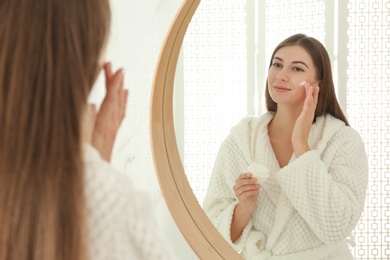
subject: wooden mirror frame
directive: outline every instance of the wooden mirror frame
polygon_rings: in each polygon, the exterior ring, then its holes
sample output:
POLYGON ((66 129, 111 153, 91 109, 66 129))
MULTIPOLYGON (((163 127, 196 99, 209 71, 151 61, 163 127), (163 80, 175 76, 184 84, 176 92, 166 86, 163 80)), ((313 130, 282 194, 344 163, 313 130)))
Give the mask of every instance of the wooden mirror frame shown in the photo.
POLYGON ((176 68, 181 47, 189 24, 201 0, 184 0, 175 17, 168 32, 160 52, 156 67, 152 89, 150 109, 150 128, 152 152, 158 181, 169 210, 173 218, 184 237, 194 251, 200 259, 243 259, 229 244, 218 231, 211 222, 199 204, 186 177, 177 146, 174 128, 173 105, 173 93, 176 68))

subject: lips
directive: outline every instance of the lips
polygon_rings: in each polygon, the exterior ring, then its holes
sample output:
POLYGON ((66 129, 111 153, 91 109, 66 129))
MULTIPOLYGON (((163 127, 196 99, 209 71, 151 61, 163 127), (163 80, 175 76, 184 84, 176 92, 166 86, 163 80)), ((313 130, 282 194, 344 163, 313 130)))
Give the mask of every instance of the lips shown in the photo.
POLYGON ((287 92, 291 90, 291 89, 281 86, 274 86, 275 91, 280 92, 287 92))

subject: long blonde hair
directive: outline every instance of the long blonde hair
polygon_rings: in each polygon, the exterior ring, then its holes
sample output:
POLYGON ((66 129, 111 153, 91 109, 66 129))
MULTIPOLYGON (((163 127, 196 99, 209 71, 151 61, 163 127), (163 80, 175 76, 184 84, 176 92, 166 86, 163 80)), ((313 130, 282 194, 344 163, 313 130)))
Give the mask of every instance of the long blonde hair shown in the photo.
POLYGON ((86 105, 88 95, 97 77, 99 69, 99 59, 107 40, 110 24, 110 12, 108 0, 0 0, 0 193, 0 260, 12 260, 35 259, 44 260, 87 259, 86 199, 84 193, 84 184, 82 152, 82 120, 86 105))

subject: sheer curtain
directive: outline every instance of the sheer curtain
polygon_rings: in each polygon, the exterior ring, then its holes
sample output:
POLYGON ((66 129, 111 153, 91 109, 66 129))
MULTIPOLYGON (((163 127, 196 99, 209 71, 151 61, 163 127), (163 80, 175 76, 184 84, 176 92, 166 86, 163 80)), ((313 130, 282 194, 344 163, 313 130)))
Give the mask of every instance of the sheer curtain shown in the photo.
POLYGON ((194 192, 201 204, 205 195, 214 160, 219 146, 233 125, 242 117, 247 115, 260 114, 264 111, 263 94, 267 68, 270 56, 275 46, 286 37, 295 33, 304 33, 320 40, 327 48, 333 64, 335 83, 339 100, 348 117, 352 127, 358 131, 364 139, 369 162, 369 183, 364 213, 354 232, 356 243, 353 253, 356 259, 388 259, 390 255, 390 111, 390 2, 386 0, 352 0, 348 1, 302 0, 269 0, 265 1, 247 0, 222 1, 212 0, 202 0, 198 10, 190 26, 184 43, 180 71, 181 75, 178 79, 176 99, 185 101, 177 103, 177 111, 185 111, 177 118, 176 131, 180 142, 184 166, 194 192))

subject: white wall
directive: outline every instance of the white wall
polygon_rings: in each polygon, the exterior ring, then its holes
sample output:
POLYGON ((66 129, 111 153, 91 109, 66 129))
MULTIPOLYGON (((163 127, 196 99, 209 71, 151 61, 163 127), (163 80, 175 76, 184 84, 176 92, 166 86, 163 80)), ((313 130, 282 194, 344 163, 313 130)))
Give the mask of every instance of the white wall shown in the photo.
MULTIPOLYGON (((177 228, 167 208, 159 187, 155 173, 151 152, 149 137, 149 112, 151 89, 155 67, 163 41, 172 20, 181 3, 181 0, 139 0, 135 1, 125 0, 111 0, 112 12, 112 32, 107 53, 107 61, 111 61, 114 69, 123 67, 125 71, 125 84, 129 91, 129 96, 126 115, 118 134, 118 138, 115 144, 113 156, 113 164, 128 174, 134 181, 137 187, 147 190, 151 193, 154 205, 150 206, 154 208, 157 221, 161 223, 161 229, 167 239, 175 249, 179 259, 190 259, 196 257, 177 228)), ((103 74, 102 72, 91 94, 90 101, 100 105, 105 92, 103 74)))

